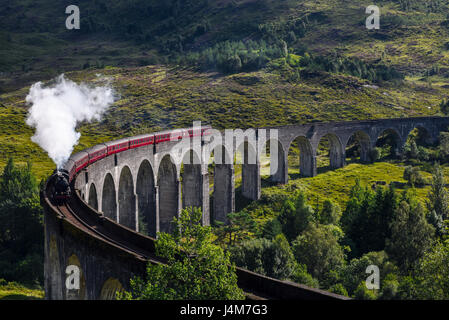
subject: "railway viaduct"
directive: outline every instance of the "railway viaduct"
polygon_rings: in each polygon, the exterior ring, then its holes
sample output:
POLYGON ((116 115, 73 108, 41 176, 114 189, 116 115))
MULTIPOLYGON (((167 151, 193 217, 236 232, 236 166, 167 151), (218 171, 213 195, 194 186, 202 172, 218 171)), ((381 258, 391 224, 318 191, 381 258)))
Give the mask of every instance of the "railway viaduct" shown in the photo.
MULTIPOLYGON (((183 207, 194 206, 201 207, 203 214, 203 225, 209 225, 213 219, 226 222, 226 215, 235 210, 235 165, 236 153, 243 157, 241 195, 252 200, 259 200, 261 192, 260 162, 262 156, 270 145, 271 180, 284 185, 288 180, 288 153, 294 141, 300 149, 299 163, 300 175, 308 177, 315 176, 317 172, 316 154, 321 140, 326 137, 329 142, 330 168, 344 167, 346 157, 345 150, 350 140, 358 143, 361 151, 360 157, 362 161, 368 161, 370 152, 379 137, 388 132, 394 140, 394 151, 400 155, 411 131, 416 128, 420 128, 429 142, 436 142, 440 132, 449 128, 449 117, 421 117, 343 122, 315 123, 258 129, 244 132, 243 139, 230 138, 225 144, 227 132, 217 132, 213 135, 200 137, 200 143, 186 148, 176 149, 177 140, 124 151, 100 160, 88 166, 79 173, 73 183, 77 192, 66 213, 62 210, 57 211, 46 193, 41 194, 45 212, 45 278, 46 296, 50 299, 110 299, 114 292, 127 286, 130 276, 144 273, 146 263, 152 254, 153 242, 157 232, 171 232, 171 222, 183 207), (82 271, 83 288, 74 295, 64 288, 65 267, 70 264, 79 265, 82 271), (87 224, 98 230, 104 230, 103 237, 88 230, 87 224), (85 221, 76 220, 70 212, 77 212, 85 221)), ((239 282, 249 293, 259 297, 319 299, 339 297, 322 291, 271 279, 238 268, 239 282)))

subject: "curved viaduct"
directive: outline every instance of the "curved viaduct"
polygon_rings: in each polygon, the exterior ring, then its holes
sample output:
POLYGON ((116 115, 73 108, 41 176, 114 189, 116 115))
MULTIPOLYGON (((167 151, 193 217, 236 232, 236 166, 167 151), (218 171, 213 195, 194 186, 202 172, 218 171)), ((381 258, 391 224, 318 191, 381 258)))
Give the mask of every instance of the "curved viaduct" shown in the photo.
MULTIPOLYGON (((408 118, 309 124, 267 128, 243 132, 243 139, 230 136, 231 143, 225 144, 227 132, 217 133, 223 140, 203 136, 199 144, 192 144, 182 149, 176 149, 177 141, 170 141, 128 150, 104 158, 88 166, 76 175, 72 182, 76 192, 65 205, 59 206, 51 201, 51 187, 48 183, 41 197, 45 212, 45 290, 47 299, 107 299, 113 297, 114 292, 128 286, 130 276, 144 274, 146 262, 163 263, 154 253, 154 238, 158 232, 170 232, 172 227, 170 223, 183 207, 194 206, 203 208, 203 225, 209 225, 212 219, 226 221, 227 213, 233 212, 235 207, 235 179, 234 166, 236 154, 242 155, 242 196, 257 201, 261 192, 260 162, 266 146, 270 145, 271 162, 271 179, 278 183, 286 183, 288 179, 288 152, 293 141, 297 141, 300 152, 300 175, 314 177, 317 173, 316 155, 319 143, 325 136, 328 140, 331 169, 345 166, 345 149, 352 136, 360 146, 362 162, 368 160, 369 152, 383 133, 390 132, 394 139, 396 152, 400 153, 410 132, 417 127, 423 129, 429 142, 437 141, 439 133, 449 127, 449 118, 437 117, 408 118), (81 271, 81 288, 77 291, 65 289, 65 268, 69 265, 78 265, 81 271)), ((264 298, 339 299, 343 297, 319 290, 266 277, 238 268, 239 285, 243 288, 249 298, 264 298)))

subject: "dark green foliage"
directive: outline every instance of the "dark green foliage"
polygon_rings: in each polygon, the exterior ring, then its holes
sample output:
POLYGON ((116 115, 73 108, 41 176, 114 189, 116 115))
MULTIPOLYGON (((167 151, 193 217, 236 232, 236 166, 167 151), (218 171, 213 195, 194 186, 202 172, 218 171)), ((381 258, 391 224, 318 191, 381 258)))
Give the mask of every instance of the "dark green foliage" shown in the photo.
POLYGON ((385 247, 385 241, 391 234, 390 224, 394 217, 394 213, 397 206, 397 198, 393 186, 386 188, 379 187, 374 191, 368 188, 364 188, 360 185, 360 181, 357 180, 350 193, 351 198, 348 202, 341 221, 343 229, 353 245, 352 249, 351 256, 356 257, 368 252, 375 251, 382 251, 385 247))
POLYGON ((397 264, 404 273, 413 268, 415 263, 420 259, 433 243, 435 232, 435 228, 430 225, 426 220, 424 211, 421 205, 411 193, 407 192, 403 194, 399 205, 395 211, 395 217, 391 224, 391 236, 387 241, 386 250, 389 255, 397 264))
POLYGON ((296 267, 296 263, 289 244, 284 235, 279 234, 272 240, 262 238, 245 241, 241 245, 231 248, 231 254, 232 260, 237 265, 246 269, 279 279, 286 279, 293 275, 296 267))
POLYGON ((330 287, 328 290, 329 291, 333 293, 340 294, 340 295, 349 296, 348 292, 347 291, 344 286, 340 283, 339 283, 330 287))
POLYGON ((331 224, 338 225, 339 221, 341 217, 341 209, 338 204, 335 203, 328 199, 327 199, 323 202, 323 206, 320 213, 319 218, 319 222, 322 224, 326 224, 324 225, 331 224))
POLYGON ((407 282, 401 283, 402 293, 404 298, 412 297, 422 299, 433 299, 438 300, 442 299, 446 300, 449 299, 449 271, 448 267, 449 263, 449 248, 448 243, 438 243, 435 247, 424 255, 419 264, 414 278, 406 278, 407 282))
POLYGON ((381 153, 380 148, 374 147, 376 148, 370 149, 369 154, 369 158, 372 163, 373 163, 380 159, 381 155, 381 153))
POLYGON ((247 211, 243 210, 243 211, 228 214, 228 223, 223 223, 218 221, 214 221, 217 226, 214 231, 217 237, 216 242, 221 245, 228 245, 232 246, 242 241, 249 239, 251 234, 255 232, 256 228, 256 223, 252 217, 247 211))
POLYGON ((359 258, 355 258, 351 260, 348 264, 339 269, 339 280, 343 285, 351 296, 354 294, 357 288, 360 283, 365 281, 368 275, 366 272, 367 267, 371 265, 375 265, 379 267, 380 275, 382 279, 389 274, 393 274, 397 273, 397 268, 394 264, 389 261, 389 256, 383 251, 378 252, 371 252, 366 254, 359 258))
POLYGON ((409 185, 412 186, 421 186, 423 185, 427 182, 421 174, 418 167, 407 166, 404 171, 404 173, 403 178, 408 181, 409 185))
POLYGON ((300 192, 294 196, 290 199, 286 200, 283 205, 280 213, 278 219, 282 227, 282 231, 290 242, 294 240, 303 231, 309 226, 309 224, 315 220, 314 213, 313 209, 306 203, 306 199, 304 193, 300 192))
POLYGON ((297 263, 296 262, 296 266, 294 272, 291 277, 291 281, 292 280, 297 283, 303 284, 313 288, 319 288, 319 281, 315 278, 313 278, 311 274, 307 272, 307 266, 303 264, 297 263))
POLYGON ((199 52, 191 52, 179 58, 179 63, 199 66, 203 70, 215 69, 224 73, 235 73, 243 71, 247 72, 257 70, 265 66, 270 60, 284 56, 283 46, 282 42, 277 42, 270 45, 263 40, 255 41, 250 40, 245 42, 239 41, 227 41, 218 43, 209 48, 199 52))
POLYGON ((354 298, 358 300, 374 300, 377 298, 376 293, 371 290, 367 289, 365 282, 364 281, 360 283, 354 293, 354 298))
POLYGON ((449 158, 449 132, 441 132, 439 138, 439 157, 440 161, 445 162, 447 162, 449 158))
POLYGON ((342 248, 339 244, 339 237, 335 233, 335 227, 331 226, 318 225, 313 223, 311 223, 305 231, 294 240, 292 244, 293 248, 293 252, 297 261, 306 265, 308 271, 313 276, 320 280, 325 279, 330 271, 337 269, 344 264, 345 255, 342 248))
POLYGON ((444 220, 449 219, 449 196, 447 191, 445 187, 445 183, 444 174, 439 164, 435 164, 432 180, 431 189, 428 194, 428 201, 426 202, 427 208, 429 212, 435 212, 437 216, 441 217, 444 220))
POLYGON ((334 73, 340 73, 354 76, 376 82, 395 80, 400 80, 404 79, 404 76, 393 68, 380 63, 376 64, 370 64, 356 58, 343 57, 335 54, 327 56, 317 56, 306 53, 302 59, 300 64, 304 69, 303 75, 306 79, 310 74, 313 74, 318 71, 324 71, 334 73))
POLYGON ((262 236, 263 238, 272 239, 276 237, 277 235, 282 233, 282 226, 278 219, 277 218, 273 218, 273 219, 266 222, 263 228, 262 232, 262 236))
POLYGON ((156 251, 159 256, 167 259, 167 265, 158 265, 148 264, 146 279, 136 277, 131 280, 131 291, 123 293, 120 298, 130 300, 147 300, 212 299, 216 300, 237 299, 243 299, 243 291, 237 287, 237 277, 235 273, 235 267, 230 264, 229 254, 224 252, 221 248, 212 244, 212 234, 210 228, 201 226, 201 211, 196 208, 187 208, 182 211, 180 217, 173 220, 176 225, 174 234, 160 233, 156 244, 156 251))
POLYGON ((11 158, 7 164, 0 179, 0 277, 10 281, 17 281, 28 284, 42 284, 43 280, 43 240, 42 209, 40 205, 38 191, 38 186, 34 177, 31 172, 31 165, 29 164, 25 167, 17 167, 11 158))

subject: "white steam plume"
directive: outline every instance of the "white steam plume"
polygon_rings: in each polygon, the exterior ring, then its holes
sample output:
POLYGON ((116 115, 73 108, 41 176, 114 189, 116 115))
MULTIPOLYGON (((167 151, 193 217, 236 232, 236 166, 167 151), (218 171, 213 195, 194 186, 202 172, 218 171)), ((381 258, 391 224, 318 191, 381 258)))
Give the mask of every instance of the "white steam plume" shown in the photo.
POLYGON ((81 134, 75 130, 78 122, 85 121, 100 120, 102 115, 115 100, 115 94, 113 89, 108 85, 91 88, 84 84, 79 85, 68 79, 62 74, 56 79, 56 83, 48 87, 43 87, 40 81, 31 86, 30 91, 26 98, 26 102, 31 105, 26 123, 30 126, 36 128, 35 135, 30 139, 44 149, 59 168, 63 166, 70 156, 74 147, 78 142, 81 134))

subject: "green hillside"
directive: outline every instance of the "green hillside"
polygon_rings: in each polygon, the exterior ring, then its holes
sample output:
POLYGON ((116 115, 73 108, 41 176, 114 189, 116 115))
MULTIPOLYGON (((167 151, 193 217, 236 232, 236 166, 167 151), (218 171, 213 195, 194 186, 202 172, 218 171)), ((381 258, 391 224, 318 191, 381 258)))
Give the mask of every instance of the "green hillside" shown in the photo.
MULTIPOLYGON (((12 156, 20 166, 28 161, 33 163, 32 171, 38 179, 45 178, 56 167, 43 150, 31 141, 33 130, 25 124, 28 112, 25 99, 32 84, 39 81, 49 84, 62 72, 73 81, 94 86, 108 78, 120 98, 113 104, 99 122, 78 124, 77 129, 82 135, 76 151, 119 137, 189 126, 196 120, 218 129, 260 127, 327 121, 442 115, 449 110, 449 2, 441 0, 377 0, 381 13, 379 30, 368 30, 365 25, 367 1, 348 0, 79 0, 81 30, 65 29, 65 7, 74 3, 68 1, 30 0, 0 1, 0 169, 12 156)), ((447 240, 449 210, 446 201, 439 207, 426 204, 432 181, 433 161, 442 162, 442 173, 433 176, 449 178, 449 133, 443 134, 439 146, 425 145, 417 133, 407 143, 405 157, 396 158, 389 155, 388 137, 383 136, 374 152, 379 156, 370 164, 357 163, 357 144, 349 144, 345 168, 329 170, 328 144, 321 142, 317 155, 318 175, 312 178, 298 178, 299 151, 293 143, 289 155, 289 182, 285 185, 274 185, 268 180, 269 162, 262 158, 262 198, 258 201, 244 200, 241 194, 241 166, 235 166, 237 219, 247 219, 232 232, 241 234, 247 248, 280 247, 291 258, 273 259, 279 262, 295 259, 289 274, 265 274, 363 299, 379 297, 383 299, 416 297, 408 281, 430 279, 419 284, 422 291, 437 277, 445 280, 444 273, 427 271, 426 265, 410 269, 407 261, 401 261, 401 244, 411 244, 420 258, 429 247, 425 242, 434 238, 426 224, 436 225, 439 241, 447 240), (386 278, 385 291, 373 293, 365 290, 353 269, 380 262, 386 278), (404 222, 381 216, 384 208, 390 214, 420 218, 424 241, 419 245, 402 237, 401 229, 404 222), (325 271, 314 270, 304 253, 317 254, 314 244, 335 249, 338 254, 329 256, 330 260, 341 258, 325 271), (295 215, 295 223, 310 218, 310 227, 294 235, 284 231, 294 225, 287 222, 295 215), (397 236, 396 247, 386 242, 390 230, 397 236), (390 184, 396 185, 396 191, 383 191, 375 187, 390 184), (411 269, 422 274, 414 280, 407 278, 411 269), (386 233, 377 237, 378 225, 386 233), (410 195, 394 196, 410 189, 410 195), (253 231, 249 226, 253 218, 256 222, 253 231), (307 236, 318 241, 308 244, 307 236)), ((42 299, 43 291, 23 287, 5 276, 0 283, 0 299, 27 298, 42 299)), ((424 294, 419 297, 448 297, 445 292, 424 294)), ((34 202, 39 210, 37 185, 33 185, 34 202)), ((411 238, 422 235, 414 229, 403 233, 411 238)), ((229 226, 213 228, 219 241, 221 232, 229 226)), ((1 209, 7 222, 14 211, 1 209)), ((446 182, 441 179, 439 186, 443 199, 446 182)), ((231 236, 220 245, 231 247, 231 236)), ((430 263, 440 261, 429 256, 423 262, 430 263)))

